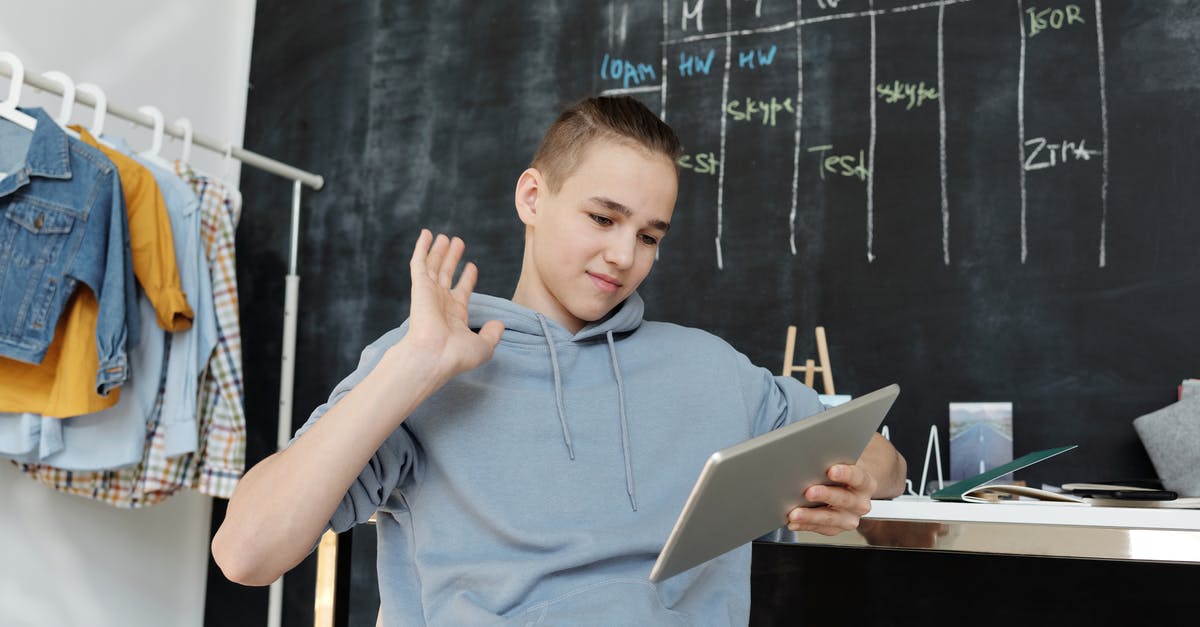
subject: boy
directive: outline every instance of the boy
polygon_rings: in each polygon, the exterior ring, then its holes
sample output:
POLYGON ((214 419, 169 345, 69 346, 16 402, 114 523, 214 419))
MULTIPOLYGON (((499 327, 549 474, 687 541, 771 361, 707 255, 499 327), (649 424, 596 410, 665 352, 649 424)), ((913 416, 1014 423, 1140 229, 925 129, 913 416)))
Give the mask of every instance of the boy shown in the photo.
MULTIPOLYGON (((570 107, 552 125, 516 186, 515 206, 525 228, 523 266, 512 300, 472 293, 478 269, 468 262, 454 283, 464 242, 422 231, 410 261, 412 290, 409 320, 366 348, 356 371, 338 385, 285 449, 252 468, 240 482, 213 543, 214 556, 228 578, 249 585, 266 585, 304 558, 326 526, 341 531, 378 514, 381 615, 384 624, 746 624, 749 614, 749 544, 659 584, 645 579, 704 459, 713 451, 820 411, 815 393, 792 378, 774 377, 713 336, 693 329, 642 320, 642 301, 636 292, 669 228, 676 197, 679 141, 669 127, 633 98, 591 98, 570 107)), ((871 498, 900 494, 905 462, 886 441, 877 435, 856 465, 831 467, 828 475, 842 486, 813 486, 805 496, 827 506, 791 512, 789 527, 831 534, 855 528, 871 498)))

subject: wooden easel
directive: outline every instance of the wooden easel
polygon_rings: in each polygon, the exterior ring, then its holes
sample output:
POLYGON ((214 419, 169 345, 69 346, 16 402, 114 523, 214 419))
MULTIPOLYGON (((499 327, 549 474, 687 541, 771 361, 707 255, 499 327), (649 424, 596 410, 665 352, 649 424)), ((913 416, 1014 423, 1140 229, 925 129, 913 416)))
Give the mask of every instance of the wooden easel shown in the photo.
POLYGON ((811 358, 806 360, 803 366, 794 364, 797 327, 789 324, 784 359, 783 376, 791 376, 793 372, 805 372, 804 382, 809 388, 813 386, 815 373, 821 372, 825 394, 832 395, 836 393, 834 387, 824 327, 818 325, 815 329, 819 366, 811 358))

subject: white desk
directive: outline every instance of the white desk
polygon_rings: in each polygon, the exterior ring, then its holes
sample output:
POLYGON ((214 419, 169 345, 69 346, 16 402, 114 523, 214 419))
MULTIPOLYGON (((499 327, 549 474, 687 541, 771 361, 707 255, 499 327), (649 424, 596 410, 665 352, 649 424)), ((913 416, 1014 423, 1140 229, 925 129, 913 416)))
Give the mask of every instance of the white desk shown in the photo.
POLYGON ((871 513, 864 518, 859 532, 829 537, 813 533, 793 533, 788 541, 800 544, 843 546, 872 546, 924 550, 1200 564, 1200 510, 1095 507, 1069 504, 1034 502, 986 504, 934 502, 927 498, 902 497, 891 501, 873 501, 871 513))

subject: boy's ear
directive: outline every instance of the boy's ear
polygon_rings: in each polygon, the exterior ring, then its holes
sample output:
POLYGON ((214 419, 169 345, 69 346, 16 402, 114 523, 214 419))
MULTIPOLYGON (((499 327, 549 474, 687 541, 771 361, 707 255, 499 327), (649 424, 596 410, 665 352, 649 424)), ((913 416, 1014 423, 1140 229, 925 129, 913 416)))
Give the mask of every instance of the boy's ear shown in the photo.
POLYGON ((546 192, 545 181, 540 171, 534 168, 528 168, 520 176, 517 182, 514 196, 516 209, 522 222, 531 226, 536 222, 539 197, 546 192))

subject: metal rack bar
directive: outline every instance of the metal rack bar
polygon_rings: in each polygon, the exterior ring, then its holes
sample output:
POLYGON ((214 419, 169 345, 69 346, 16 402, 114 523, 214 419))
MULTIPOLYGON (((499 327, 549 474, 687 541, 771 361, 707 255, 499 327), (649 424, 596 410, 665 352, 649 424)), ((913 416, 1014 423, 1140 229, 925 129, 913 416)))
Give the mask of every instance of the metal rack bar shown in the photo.
MULTIPOLYGON (((228 154, 245 164, 303 184, 314 190, 321 190, 325 179, 320 175, 305 171, 246 149, 223 142, 199 133, 193 133, 192 139, 193 145, 201 146, 221 154, 228 154)), ((109 114, 149 128, 154 128, 153 118, 134 109, 108 103, 105 111, 109 114)), ((62 96, 64 91, 60 84, 33 72, 26 71, 23 78, 24 83, 40 90, 62 96)), ((76 101, 94 108, 97 102, 92 94, 78 91, 74 94, 76 101)), ((184 139, 184 130, 173 125, 164 125, 164 133, 180 139, 184 139)), ((0 63, 0 74, 11 79, 12 69, 0 63)))

